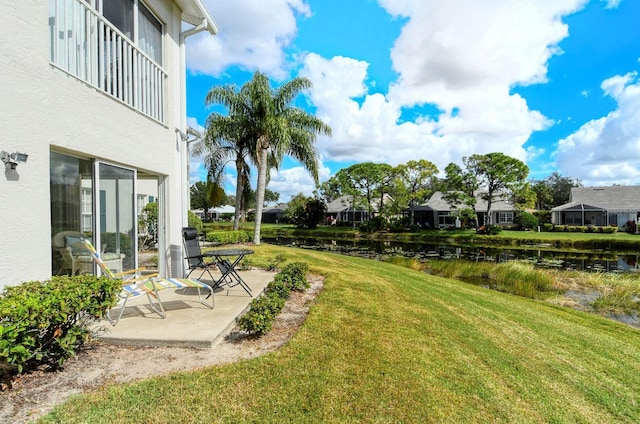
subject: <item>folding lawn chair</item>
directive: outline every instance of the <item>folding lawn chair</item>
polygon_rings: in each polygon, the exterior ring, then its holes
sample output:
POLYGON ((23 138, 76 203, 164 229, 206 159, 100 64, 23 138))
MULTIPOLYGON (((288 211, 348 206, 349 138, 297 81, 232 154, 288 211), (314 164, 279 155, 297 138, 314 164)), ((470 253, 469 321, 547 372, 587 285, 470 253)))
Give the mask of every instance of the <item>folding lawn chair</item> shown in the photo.
POLYGON ((205 261, 205 257, 211 257, 211 256, 203 254, 200 248, 197 229, 193 227, 183 227, 182 231, 185 250, 186 259, 188 263, 188 272, 185 278, 189 278, 192 272, 198 269, 202 269, 202 272, 199 278, 200 280, 205 273, 208 273, 213 283, 217 282, 211 273, 210 269, 218 267, 216 263, 212 258, 211 261, 205 261))
POLYGON ((161 300, 158 291, 163 289, 174 288, 197 288, 200 303, 211 309, 215 308, 215 303, 212 287, 197 280, 184 278, 158 278, 158 273, 140 268, 118 273, 113 273, 106 265, 92 244, 88 239, 84 238, 81 241, 90 253, 92 258, 101 269, 103 274, 110 278, 122 280, 122 290, 117 294, 118 300, 117 306, 120 306, 120 310, 116 320, 111 317, 111 310, 107 310, 106 317, 113 326, 117 325, 124 311, 128 299, 134 297, 144 294, 147 296, 150 309, 162 318, 166 318, 166 314, 161 300), (209 291, 207 298, 212 297, 211 306, 203 299, 201 289, 205 289, 209 291), (156 299, 155 303, 152 298, 156 299))

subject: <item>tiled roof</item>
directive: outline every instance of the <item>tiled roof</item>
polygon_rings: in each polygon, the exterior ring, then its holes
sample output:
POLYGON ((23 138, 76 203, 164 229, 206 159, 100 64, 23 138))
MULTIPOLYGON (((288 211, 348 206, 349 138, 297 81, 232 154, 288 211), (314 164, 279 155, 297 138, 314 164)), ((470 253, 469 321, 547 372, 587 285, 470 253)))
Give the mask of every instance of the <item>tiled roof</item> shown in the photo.
POLYGON ((571 190, 570 202, 586 204, 609 210, 628 211, 640 211, 640 186, 610 186, 608 187, 573 187, 571 190))
POLYGON ((572 202, 559 206, 555 207, 550 210, 553 212, 562 210, 565 211, 592 211, 603 210, 602 207, 585 204, 577 202, 572 202))
MULTIPOLYGON (((328 203, 327 204, 327 213, 337 213, 343 211, 351 210, 351 198, 348 196, 342 196, 328 203)), ((378 210, 380 203, 380 198, 378 197, 373 199, 372 204, 373 210, 376 211, 378 210)), ((361 204, 360 206, 356 206, 354 210, 361 211, 366 211, 367 207, 362 205, 362 203, 366 203, 366 199, 364 202, 360 202, 361 204)), ((384 199, 385 204, 392 201, 391 197, 385 194, 384 199)))
MULTIPOLYGON (((342 196, 338 198, 327 204, 327 213, 337 213, 343 211, 352 210, 351 205, 351 198, 348 196, 342 196)), ((360 211, 365 211, 366 207, 361 206, 357 206, 353 209, 360 211)))
MULTIPOLYGON (((439 191, 434 193, 425 206, 437 211, 449 211, 457 209, 451 206, 444 198, 444 193, 439 191)), ((494 199, 492 203, 492 211, 513 211, 517 209, 508 201, 505 200, 494 199)), ((480 197, 487 192, 476 192, 476 203, 475 208, 476 212, 486 212, 487 208, 487 201, 480 197)), ((463 204, 458 208, 465 208, 463 204)))

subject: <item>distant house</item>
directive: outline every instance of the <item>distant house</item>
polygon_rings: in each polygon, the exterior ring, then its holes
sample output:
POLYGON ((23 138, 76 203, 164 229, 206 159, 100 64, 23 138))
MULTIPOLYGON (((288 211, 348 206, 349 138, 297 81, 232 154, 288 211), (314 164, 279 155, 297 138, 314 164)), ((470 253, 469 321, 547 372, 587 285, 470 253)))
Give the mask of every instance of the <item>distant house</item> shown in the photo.
MULTIPOLYGON (((415 206, 413 210, 414 216, 413 223, 417 225, 422 228, 435 228, 436 219, 437 215, 434 215, 434 210, 430 206, 424 205, 415 206)), ((409 208, 404 210, 403 215, 410 218, 411 212, 409 208)))
MULTIPOLYGON (((375 199, 372 206, 374 211, 370 215, 368 208, 361 204, 353 205, 350 196, 341 196, 327 204, 327 218, 331 218, 335 222, 339 224, 356 224, 368 221, 377 214, 380 202, 380 198, 375 199)), ((388 195, 385 195, 384 200, 385 204, 393 201, 388 195)))
POLYGON ((235 213, 235 206, 225 205, 223 206, 213 207, 208 209, 206 218, 203 208, 196 209, 192 211, 196 216, 203 220, 207 219, 208 220, 218 220, 222 219, 223 215, 229 214, 234 215, 235 213))
POLYGON ((570 194, 569 203, 556 207, 552 209, 552 223, 559 225, 575 225, 616 226, 622 229, 628 221, 636 222, 640 216, 640 186, 609 186, 607 187, 573 187, 570 194))
POLYGON ((275 206, 269 207, 264 207, 262 213, 262 223, 278 223, 282 222, 282 218, 283 214, 287 207, 287 204, 280 204, 275 206))
MULTIPOLYGON (((452 227, 456 225, 456 218, 453 211, 466 207, 464 205, 456 206, 450 205, 444 197, 444 193, 439 191, 434 193, 427 203, 422 206, 423 219, 426 219, 430 226, 442 228, 452 227), (428 219, 429 208, 433 216, 431 220, 428 219)), ((498 198, 492 202, 491 211, 491 223, 507 227, 514 224, 514 218, 518 211, 516 207, 510 202, 506 200, 498 198)), ((477 192, 476 196, 475 213, 480 224, 487 222, 487 201, 482 198, 487 192, 477 192)))
POLYGON ((209 209, 209 214, 210 218, 214 220, 218 220, 222 219, 224 215, 231 216, 235 215, 235 206, 227 205, 223 205, 225 206, 220 206, 212 208, 209 209))

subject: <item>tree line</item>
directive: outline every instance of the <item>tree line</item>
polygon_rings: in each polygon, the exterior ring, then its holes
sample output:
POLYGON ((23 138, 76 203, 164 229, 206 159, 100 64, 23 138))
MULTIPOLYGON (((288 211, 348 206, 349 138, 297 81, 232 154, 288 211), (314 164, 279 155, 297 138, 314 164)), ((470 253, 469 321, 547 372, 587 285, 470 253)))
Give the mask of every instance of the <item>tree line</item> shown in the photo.
POLYGON ((475 217, 475 206, 478 198, 485 200, 487 204, 486 215, 490 220, 492 205, 499 201, 508 201, 521 210, 532 209, 547 210, 568 202, 571 187, 581 186, 580 180, 563 176, 557 172, 542 180, 527 179, 529 172, 528 166, 518 159, 497 152, 482 155, 476 154, 462 158, 462 166, 452 162, 445 167, 443 177, 439 177, 440 172, 436 165, 426 159, 412 160, 394 167, 387 164, 369 162, 356 164, 338 171, 333 177, 321 184, 314 195, 329 202, 344 196, 351 207, 366 209, 369 213, 389 217, 398 216, 408 208, 410 224, 414 224, 414 210, 417 206, 425 204, 436 191, 442 192, 445 199, 464 220, 475 217))

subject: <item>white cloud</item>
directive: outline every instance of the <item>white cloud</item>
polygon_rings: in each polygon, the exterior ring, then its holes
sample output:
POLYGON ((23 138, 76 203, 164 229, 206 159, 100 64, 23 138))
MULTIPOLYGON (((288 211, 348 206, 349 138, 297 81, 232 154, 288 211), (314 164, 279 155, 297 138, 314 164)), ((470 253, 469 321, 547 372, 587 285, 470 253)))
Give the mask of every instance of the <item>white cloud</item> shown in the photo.
POLYGON ((554 124, 539 112, 530 109, 525 99, 511 91, 516 86, 546 82, 548 59, 561 52, 557 44, 568 36, 568 28, 561 18, 584 7, 586 0, 562 0, 551 2, 517 2, 502 0, 481 3, 474 0, 378 0, 390 14, 408 18, 391 52, 394 69, 399 76, 386 96, 365 85, 368 63, 351 58, 337 57, 329 59, 310 53, 305 56, 301 73, 313 80, 314 88, 310 95, 319 116, 327 121, 333 129, 333 138, 320 140, 319 147, 328 159, 338 161, 382 161, 396 165, 417 157, 429 159, 440 168, 471 154, 498 151, 525 160, 532 155, 523 146, 533 132, 545 129, 554 124), (435 122, 432 117, 420 117, 412 122, 399 122, 403 108, 432 104, 444 112, 435 122))
POLYGON ((547 125, 547 120, 537 112, 529 111, 525 101, 518 95, 497 97, 485 99, 481 125, 464 107, 456 114, 443 114, 438 121, 426 118, 418 119, 414 122, 400 122, 402 105, 378 93, 364 95, 367 63, 343 57, 326 59, 314 54, 307 54, 301 74, 310 78, 314 85, 309 97, 317 108, 317 115, 332 127, 333 137, 319 139, 318 147, 327 159, 335 161, 364 161, 385 162, 394 165, 416 158, 426 158, 442 169, 450 162, 459 162, 462 157, 475 153, 485 153, 497 151, 525 160, 528 154, 523 147, 533 129, 540 129, 547 125))
POLYGON ((604 81, 601 85, 603 92, 617 101, 617 108, 606 116, 587 122, 577 131, 559 142, 556 154, 556 162, 563 173, 582 180, 587 185, 618 184, 640 184, 640 83, 635 72, 621 76, 615 76, 604 81))
MULTIPOLYGON (((488 133, 501 133, 502 141, 498 140, 498 148, 507 143, 526 141, 532 132, 548 127, 551 123, 538 112, 529 110, 525 100, 510 92, 511 87, 546 82, 547 63, 552 56, 561 53, 558 43, 568 35, 568 26, 562 22, 562 16, 573 12, 584 6, 585 0, 569 0, 549 2, 514 2, 510 0, 498 0, 480 3, 473 0, 419 2, 406 0, 399 3, 389 0, 380 0, 390 13, 408 16, 409 20, 395 44, 392 54, 393 64, 400 77, 390 90, 389 98, 398 103, 406 105, 432 103, 447 111, 459 107, 461 119, 445 123, 453 126, 443 129, 467 134, 477 141, 481 151, 486 141, 482 135, 488 133)), ((518 157, 523 158, 524 152, 519 152, 518 157)))
MULTIPOLYGON (((299 166, 281 170, 277 172, 272 172, 268 187, 271 190, 280 194, 280 203, 286 203, 295 195, 302 193, 306 196, 311 196, 316 187, 313 179, 307 170, 299 166)), ((329 177, 330 170, 322 165, 319 170, 320 181, 325 180, 329 177)))
POLYGON ((190 45, 187 51, 187 63, 190 71, 218 76, 222 74, 226 68, 236 65, 244 69, 253 70, 258 68, 274 77, 284 77, 287 73, 283 49, 290 44, 297 31, 296 14, 308 16, 310 12, 303 0, 270 0, 267 5, 262 0, 205 0, 205 4, 214 17, 219 27, 219 32, 214 38, 208 34, 195 35, 189 41, 190 45))
POLYGON ((543 148, 539 148, 535 146, 530 146, 526 148, 527 156, 526 158, 528 162, 535 159, 545 154, 546 150, 543 148))
POLYGON ((551 2, 514 2, 510 0, 497 0, 481 3, 474 0, 446 0, 425 2, 417 0, 398 3, 394 0, 379 0, 390 13, 408 16, 409 20, 395 44, 392 54, 394 66, 401 76, 396 95, 406 99, 405 103, 436 97, 443 91, 449 94, 463 93, 469 90, 494 90, 518 84, 528 84, 546 81, 547 60, 559 51, 557 44, 568 35, 568 26, 561 21, 562 16, 575 11, 584 6, 586 0, 562 0, 551 2))
POLYGON ((605 2, 607 3, 605 7, 607 9, 614 9, 618 7, 622 0, 600 0, 601 2, 605 2))

